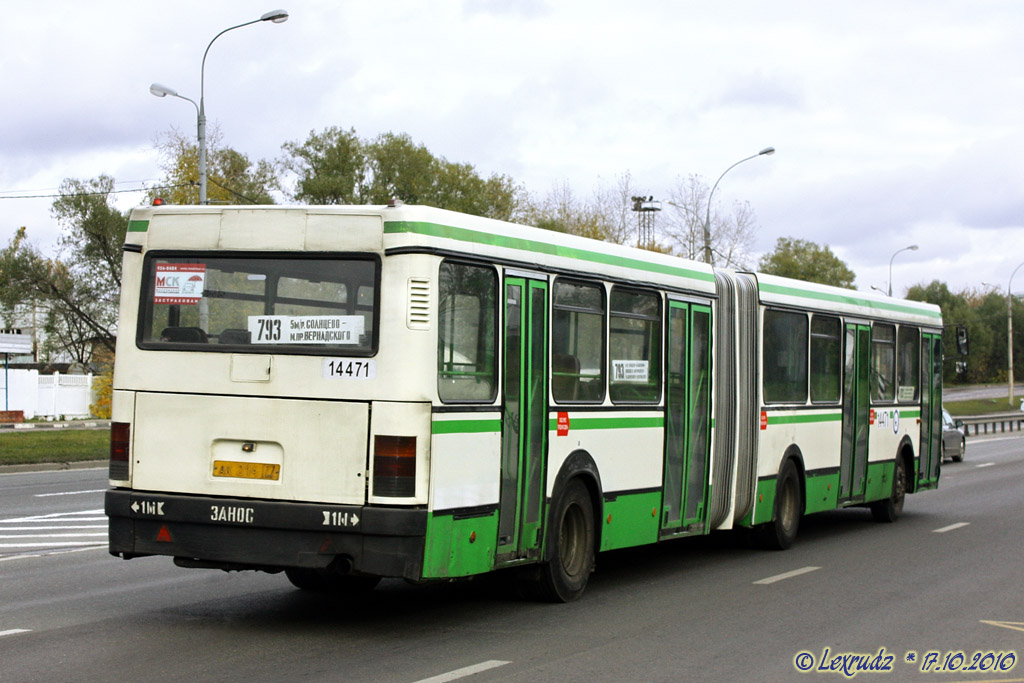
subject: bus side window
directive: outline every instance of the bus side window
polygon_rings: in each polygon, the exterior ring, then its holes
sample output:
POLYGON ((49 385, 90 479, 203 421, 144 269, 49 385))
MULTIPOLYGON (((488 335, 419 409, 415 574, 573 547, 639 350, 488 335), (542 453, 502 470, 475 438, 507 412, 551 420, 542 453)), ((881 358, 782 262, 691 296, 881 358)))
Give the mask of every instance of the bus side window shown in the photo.
POLYGON ((495 398, 497 384, 495 354, 496 299, 497 277, 492 268, 446 261, 441 264, 439 274, 438 394, 442 401, 465 401, 490 402, 495 398))

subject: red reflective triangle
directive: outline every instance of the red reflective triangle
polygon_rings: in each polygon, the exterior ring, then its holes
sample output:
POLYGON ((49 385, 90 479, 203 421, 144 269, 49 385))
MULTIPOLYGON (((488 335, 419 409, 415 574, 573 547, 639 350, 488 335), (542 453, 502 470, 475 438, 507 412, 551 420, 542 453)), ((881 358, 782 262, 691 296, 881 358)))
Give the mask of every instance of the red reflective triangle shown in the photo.
POLYGON ((174 542, 166 526, 162 525, 156 540, 159 542, 174 542))

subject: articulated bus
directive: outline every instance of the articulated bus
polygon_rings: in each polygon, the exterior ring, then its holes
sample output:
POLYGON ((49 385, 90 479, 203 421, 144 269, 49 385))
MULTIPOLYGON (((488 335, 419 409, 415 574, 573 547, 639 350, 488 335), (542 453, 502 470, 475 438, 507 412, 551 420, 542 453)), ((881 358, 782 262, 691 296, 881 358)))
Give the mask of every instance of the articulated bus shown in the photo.
POLYGON ((115 374, 107 514, 110 552, 125 559, 160 554, 185 567, 284 572, 294 585, 311 590, 368 589, 385 576, 420 582, 466 577, 508 568, 534 595, 558 602, 579 598, 601 552, 742 527, 774 549, 792 544, 802 515, 845 507, 867 507, 875 519, 890 523, 900 514, 906 494, 936 488, 940 473, 942 321, 936 306, 760 274, 726 270, 653 252, 396 201, 391 206, 153 207, 134 210, 126 238, 115 374))

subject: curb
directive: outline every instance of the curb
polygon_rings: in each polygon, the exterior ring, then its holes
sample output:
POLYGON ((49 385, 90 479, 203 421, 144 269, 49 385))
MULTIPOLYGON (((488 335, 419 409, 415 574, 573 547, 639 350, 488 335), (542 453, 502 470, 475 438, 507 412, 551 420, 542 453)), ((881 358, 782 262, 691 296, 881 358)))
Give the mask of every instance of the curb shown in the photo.
POLYGON ((0 423, 0 430, 11 430, 18 431, 39 429, 40 430, 69 429, 109 429, 111 420, 106 420, 98 419, 96 420, 79 420, 48 422, 0 423))
POLYGON ((52 471, 96 469, 106 468, 109 463, 104 460, 93 460, 91 461, 65 462, 51 463, 32 463, 0 466, 0 475, 7 474, 26 473, 52 471))

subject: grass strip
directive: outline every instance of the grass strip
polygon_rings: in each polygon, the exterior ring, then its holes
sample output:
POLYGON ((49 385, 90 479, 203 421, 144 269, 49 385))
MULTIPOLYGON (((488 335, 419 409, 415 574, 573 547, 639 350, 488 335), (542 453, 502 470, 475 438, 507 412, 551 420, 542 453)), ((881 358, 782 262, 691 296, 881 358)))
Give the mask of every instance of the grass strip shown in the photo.
POLYGON ((0 465, 4 465, 105 460, 109 458, 110 431, 106 429, 86 430, 52 429, 33 429, 0 433, 0 465))

